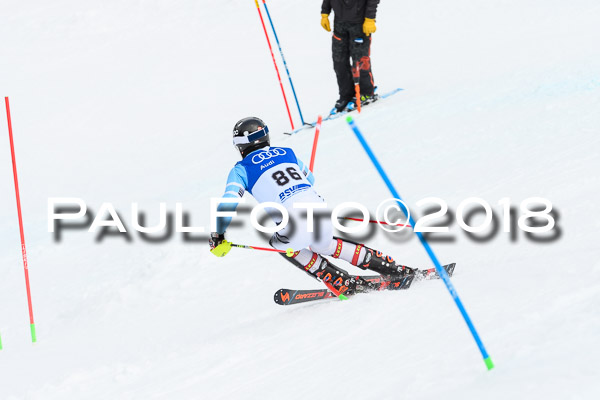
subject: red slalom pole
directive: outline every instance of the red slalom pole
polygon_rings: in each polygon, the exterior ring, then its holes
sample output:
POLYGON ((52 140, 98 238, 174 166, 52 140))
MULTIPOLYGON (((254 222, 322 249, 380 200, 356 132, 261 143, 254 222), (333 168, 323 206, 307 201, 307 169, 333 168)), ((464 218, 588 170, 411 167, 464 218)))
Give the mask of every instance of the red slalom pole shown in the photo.
POLYGON ((315 134, 313 144, 311 157, 310 164, 309 168, 311 172, 314 172, 314 168, 313 170, 314 165, 315 157, 317 146, 320 130, 321 129, 322 117, 320 114, 317 121, 315 134))
MULTIPOLYGON (((383 221, 375 220, 371 220, 367 221, 370 223, 374 223, 386 225, 394 226, 413 227, 409 224, 389 224, 383 221)), ((365 220, 362 219, 349 217, 338 217, 339 219, 343 219, 348 220, 357 221, 361 222, 365 220)))
POLYGON ((30 326, 32 342, 36 343, 36 333, 33 312, 30 288, 28 266, 22 217, 17 172, 15 155, 13 137, 12 126, 9 102, 9 98, 5 96, 5 101, 7 117, 9 136, 12 160, 14 181, 17 207, 20 232, 22 257, 23 261, 29 312, 30 322, 30 326))
POLYGON ((280 85, 288 115, 291 125, 292 130, 295 130, 294 126, 287 100, 282 82, 279 71, 268 35, 261 11, 259 5, 258 0, 255 0, 256 5, 257 9, 265 35, 276 71, 278 79, 280 85))
POLYGON ((348 300, 348 297, 347 297, 342 293, 339 291, 328 281, 323 280, 323 282, 328 289, 337 297, 341 300, 348 300))
POLYGON ((356 105, 358 113, 361 113, 361 103, 360 82, 360 66, 358 61, 357 60, 355 70, 353 70, 353 78, 355 86, 356 105))

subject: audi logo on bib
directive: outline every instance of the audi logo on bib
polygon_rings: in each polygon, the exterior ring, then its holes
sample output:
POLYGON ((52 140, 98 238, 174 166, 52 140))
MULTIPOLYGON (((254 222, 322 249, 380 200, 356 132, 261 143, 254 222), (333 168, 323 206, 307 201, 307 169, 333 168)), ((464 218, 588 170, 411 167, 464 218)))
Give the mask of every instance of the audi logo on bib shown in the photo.
POLYGON ((252 157, 252 163, 255 164, 259 164, 264 161, 278 156, 282 156, 286 154, 285 150, 281 148, 272 148, 267 151, 263 151, 258 153, 252 157))

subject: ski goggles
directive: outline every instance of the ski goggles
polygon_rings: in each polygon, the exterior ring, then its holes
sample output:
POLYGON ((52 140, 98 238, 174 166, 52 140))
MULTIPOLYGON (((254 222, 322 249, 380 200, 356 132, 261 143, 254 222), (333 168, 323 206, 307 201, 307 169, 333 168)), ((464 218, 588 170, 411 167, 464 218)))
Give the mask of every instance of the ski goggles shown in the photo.
POLYGON ((244 144, 248 144, 267 136, 269 131, 267 126, 265 126, 265 127, 261 129, 251 133, 246 136, 235 136, 233 139, 233 144, 235 145, 244 144))

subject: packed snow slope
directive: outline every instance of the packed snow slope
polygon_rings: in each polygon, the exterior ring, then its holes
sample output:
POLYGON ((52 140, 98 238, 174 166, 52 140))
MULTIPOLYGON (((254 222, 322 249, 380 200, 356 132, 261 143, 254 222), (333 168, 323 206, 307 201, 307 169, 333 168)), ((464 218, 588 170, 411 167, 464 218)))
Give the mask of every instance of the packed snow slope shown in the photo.
MULTIPOLYGON (((293 147, 308 162, 313 131, 291 137, 281 134, 290 127, 254 1, 145 1, 3 0, 0 9, 0 93, 10 95, 38 342, 31 344, 5 115, 0 116, 4 139, 0 140, 0 332, 4 348, 0 353, 0 399, 271 399, 342 398, 387 399, 554 398, 599 399, 600 275, 597 199, 600 194, 600 4, 597 0, 381 1, 372 48, 373 73, 382 92, 401 86, 406 90, 365 110, 356 120, 405 200, 419 213, 416 201, 432 195, 446 200, 453 211, 466 197, 482 197, 499 213, 498 200, 508 197, 516 208, 528 196, 549 198, 558 214, 559 238, 537 243, 518 230, 514 239, 500 230, 487 241, 473 241, 453 222, 449 236, 454 240, 431 244, 441 261, 459 263, 453 281, 497 367, 487 373, 475 344, 441 281, 425 282, 403 292, 383 292, 340 301, 286 308, 273 304, 272 295, 279 287, 316 288, 321 286, 277 255, 234 249, 223 260, 210 255, 205 235, 186 243, 180 233, 158 242, 145 241, 133 228, 131 206, 136 201, 150 225, 158 222, 160 201, 172 212, 181 201, 193 225, 209 227, 209 198, 222 195, 228 171, 238 158, 229 138, 235 121, 251 114, 268 121, 274 144, 293 147), (96 214, 103 202, 112 202, 131 234, 101 237, 84 229, 63 230, 60 241, 48 232, 47 198, 78 197, 96 214)), ((331 38, 320 26, 320 0, 269 0, 269 5, 306 120, 328 110, 338 96, 330 54, 331 38)), ((390 195, 344 121, 340 119, 324 123, 315 166, 316 188, 332 206, 348 200, 364 203, 372 211, 390 195)), ((410 266, 432 266, 416 238, 405 239, 376 230, 359 238, 410 266)), ((266 246, 267 241, 252 229, 244 212, 227 237, 235 242, 266 246)), ((296 124, 300 122, 288 87, 288 99, 296 124)))

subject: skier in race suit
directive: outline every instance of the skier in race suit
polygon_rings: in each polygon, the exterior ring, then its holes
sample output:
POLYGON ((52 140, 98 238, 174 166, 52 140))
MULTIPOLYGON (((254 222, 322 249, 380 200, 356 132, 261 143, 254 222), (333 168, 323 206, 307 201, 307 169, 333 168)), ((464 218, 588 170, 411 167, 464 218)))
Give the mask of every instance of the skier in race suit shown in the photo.
MULTIPOLYGON (((361 244, 334 237, 331 222, 326 218, 315 219, 315 233, 308 232, 307 220, 304 216, 306 209, 293 207, 294 203, 325 203, 313 188, 314 176, 305 163, 298 159, 291 148, 270 146, 270 140, 266 124, 260 118, 250 117, 241 120, 236 123, 233 130, 233 142, 240 152, 242 159, 233 168, 229 174, 223 198, 241 199, 245 192, 249 192, 259 203, 274 202, 282 205, 289 213, 291 223, 272 236, 270 243, 275 249, 284 250, 291 249, 296 250, 291 257, 285 257, 295 265, 315 278, 328 282, 341 293, 351 294, 355 292, 369 289, 369 283, 359 277, 354 276, 332 264, 324 256, 342 259, 364 270, 371 270, 383 275, 389 280, 387 288, 394 288, 394 283, 403 280, 406 275, 415 273, 412 269, 404 266, 397 265, 392 258, 361 244)), ((217 231, 212 233, 209 244, 213 255, 224 257, 231 249, 231 243, 225 240, 225 232, 231 221, 231 217, 217 217, 217 231)), ((278 225, 282 220, 281 213, 273 208, 264 209, 278 225)), ((234 211, 238 203, 220 203, 218 211, 234 211)))

